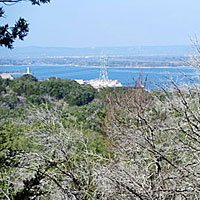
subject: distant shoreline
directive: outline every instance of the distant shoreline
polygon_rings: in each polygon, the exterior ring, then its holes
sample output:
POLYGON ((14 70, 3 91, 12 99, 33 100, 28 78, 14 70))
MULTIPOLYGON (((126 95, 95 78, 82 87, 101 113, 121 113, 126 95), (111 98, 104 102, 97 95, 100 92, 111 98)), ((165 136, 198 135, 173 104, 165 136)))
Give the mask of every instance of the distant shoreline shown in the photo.
MULTIPOLYGON (((52 66, 52 67, 59 66, 57 67, 62 66, 76 67, 87 68, 100 68, 100 66, 89 66, 73 65, 64 65, 48 64, 42 64, 38 65, 0 65, 0 67, 25 67, 30 66, 28 67, 43 66, 49 66, 47 67, 52 66)), ((144 69, 159 68, 159 69, 162 68, 164 69, 169 68, 192 68, 189 66, 174 66, 176 67, 172 66, 158 66, 154 67, 150 66, 127 66, 111 67, 107 66, 108 70, 110 68, 117 68, 122 69, 120 68, 131 69, 144 69)))

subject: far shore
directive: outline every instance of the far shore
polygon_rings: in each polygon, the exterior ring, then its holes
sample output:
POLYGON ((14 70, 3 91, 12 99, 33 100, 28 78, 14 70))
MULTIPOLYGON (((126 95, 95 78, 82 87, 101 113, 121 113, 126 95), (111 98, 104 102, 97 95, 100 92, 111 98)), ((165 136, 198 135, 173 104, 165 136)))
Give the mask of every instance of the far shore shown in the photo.
MULTIPOLYGON (((100 68, 100 66, 92 66, 76 65, 66 65, 62 64, 64 65, 58 64, 60 65, 54 64, 40 64, 36 65, 0 65, 0 67, 27 67, 27 66, 31 67, 38 66, 36 67, 41 66, 45 66, 43 67, 48 66, 48 67, 51 66, 53 67, 58 66, 58 67, 61 66, 77 67, 86 68, 100 68)), ((110 68, 124 68, 128 69, 133 68, 138 69, 153 68, 164 68, 162 69, 169 68, 190 68, 190 66, 154 66, 156 67, 152 66, 120 66, 116 67, 112 66, 107 66, 108 70, 110 68)))

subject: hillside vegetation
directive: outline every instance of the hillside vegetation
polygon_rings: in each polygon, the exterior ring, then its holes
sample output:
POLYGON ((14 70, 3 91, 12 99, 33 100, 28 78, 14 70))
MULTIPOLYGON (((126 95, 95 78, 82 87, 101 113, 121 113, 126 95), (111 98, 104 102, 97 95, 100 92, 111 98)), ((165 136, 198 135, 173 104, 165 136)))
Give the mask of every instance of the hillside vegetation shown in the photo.
POLYGON ((0 80, 0 199, 20 200, 27 199, 45 200, 80 199, 105 199, 109 200, 122 199, 143 200, 200 199, 200 193, 200 108, 200 89, 196 84, 181 88, 172 82, 172 87, 153 91, 147 91, 141 87, 129 88, 102 89, 98 91, 87 85, 80 85, 74 81, 51 78, 45 81, 39 81, 31 75, 27 75, 12 80, 0 80))

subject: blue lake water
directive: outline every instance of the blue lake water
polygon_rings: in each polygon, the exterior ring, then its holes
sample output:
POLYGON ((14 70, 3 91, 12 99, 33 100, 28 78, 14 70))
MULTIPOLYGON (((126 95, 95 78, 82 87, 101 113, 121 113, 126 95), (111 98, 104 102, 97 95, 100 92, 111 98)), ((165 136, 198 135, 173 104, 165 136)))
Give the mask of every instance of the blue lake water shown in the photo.
MULTIPOLYGON (((193 68, 187 68, 184 67, 180 68, 108 68, 108 73, 109 79, 118 80, 125 86, 129 85, 133 85, 135 79, 142 73, 143 75, 143 80, 148 74, 148 85, 149 89, 156 88, 155 84, 159 85, 168 80, 166 78, 171 78, 180 84, 189 82, 188 78, 199 81, 200 71, 193 68)), ((46 79, 50 77, 55 77, 65 79, 78 79, 89 80, 99 78, 100 69, 98 68, 75 67, 71 66, 31 66, 30 69, 34 76, 41 80, 46 79)), ((26 72, 27 66, 0 66, 0 72, 14 72, 18 71, 22 72, 26 72)))

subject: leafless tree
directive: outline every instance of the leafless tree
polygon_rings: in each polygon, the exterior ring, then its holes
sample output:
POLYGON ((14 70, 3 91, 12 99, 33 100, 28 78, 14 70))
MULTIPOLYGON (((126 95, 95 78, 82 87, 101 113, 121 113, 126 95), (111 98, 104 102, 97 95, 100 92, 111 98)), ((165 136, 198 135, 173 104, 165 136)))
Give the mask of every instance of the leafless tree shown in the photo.
POLYGON ((200 117, 199 102, 200 89, 194 85, 188 89, 179 87, 172 81, 173 88, 168 89, 164 88, 156 93, 148 92, 141 88, 132 89, 130 87, 127 92, 112 95, 108 98, 107 133, 112 146, 113 156, 108 164, 101 168, 104 179, 101 179, 103 188, 109 195, 107 199, 111 199, 116 196, 120 199, 199 199, 200 197, 200 164, 199 160, 200 140, 200 117))
MULTIPOLYGON (((87 137, 84 136, 81 130, 77 130, 77 128, 72 126, 69 121, 72 116, 68 116, 61 110, 56 107, 50 109, 46 107, 47 108, 34 108, 30 110, 30 114, 16 123, 30 127, 30 131, 24 133, 34 147, 32 151, 28 152, 23 152, 18 155, 19 164, 13 172, 5 177, 8 181, 13 183, 16 192, 15 199, 46 199, 44 198, 53 199, 99 199, 101 195, 96 189, 97 182, 96 182, 98 174, 97 175, 96 168, 100 165, 98 164, 102 159, 100 156, 96 155, 90 150, 88 150, 88 142, 87 137)), ((5 195, 9 196, 9 194, 4 191, 5 195)))
MULTIPOLYGON (((26 126, 27 128, 23 134, 30 141, 33 148, 29 151, 18 152, 16 156, 18 163, 13 171, 2 178, 14 187, 15 194, 14 200, 25 198, 30 199, 107 199, 159 200, 200 199, 200 161, 199 157, 200 147, 200 88, 195 84, 181 87, 171 80, 171 87, 166 86, 156 91, 146 91, 139 83, 138 87, 123 89, 108 95, 107 102, 107 114, 105 122, 105 130, 107 142, 110 146, 108 155, 104 157, 93 152, 88 146, 88 139, 80 128, 75 126, 71 121, 77 120, 67 112, 67 106, 63 104, 62 108, 45 106, 40 108, 36 107, 31 108, 28 114, 13 122, 21 126, 26 126)), ((12 199, 8 190, 1 190, 6 199, 12 199)))

